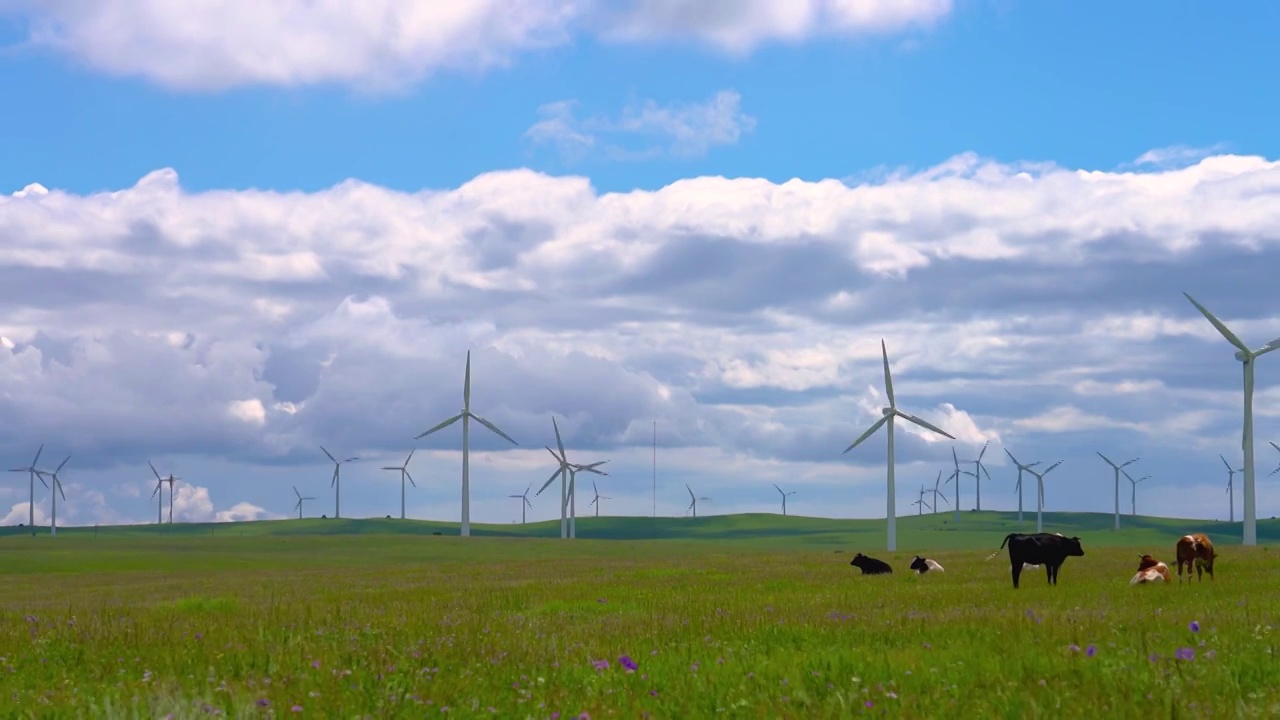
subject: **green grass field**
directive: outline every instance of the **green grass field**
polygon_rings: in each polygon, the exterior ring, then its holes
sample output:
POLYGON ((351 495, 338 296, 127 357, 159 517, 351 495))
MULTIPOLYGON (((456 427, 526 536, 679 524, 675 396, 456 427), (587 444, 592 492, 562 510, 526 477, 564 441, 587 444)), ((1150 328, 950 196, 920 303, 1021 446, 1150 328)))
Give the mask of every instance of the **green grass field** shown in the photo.
MULTIPOLYGON (((899 553, 884 553, 883 523, 756 515, 663 520, 653 541, 653 519, 579 519, 579 535, 619 539, 552 540, 558 524, 475 526, 473 539, 451 538, 449 525, 381 520, 283 521, 205 526, 68 529, 55 538, 8 533, 0 539, 0 717, 209 717, 478 717, 831 718, 874 716, 929 718, 1017 717, 1263 717, 1280 715, 1280 671, 1272 628, 1280 624, 1280 552, 1238 546, 1239 525, 1124 517, 1131 529, 1112 533, 1110 516, 1054 513, 1046 529, 1081 536, 1087 555, 1066 561, 1058 587, 1047 587, 1043 573, 1024 574, 1021 589, 1012 589, 1006 553, 987 560, 1011 527, 1008 513, 964 513, 959 530, 941 516, 901 519, 899 553), (1218 579, 1190 585, 1128 587, 1140 551, 1171 562, 1175 538, 1192 530, 1209 532, 1219 546, 1218 579), (895 575, 865 578, 847 564, 857 550, 892 562, 895 575), (916 550, 925 550, 948 568, 943 574, 915 578, 905 567, 916 550)), ((1276 523, 1259 523, 1260 542, 1274 542, 1276 523)))

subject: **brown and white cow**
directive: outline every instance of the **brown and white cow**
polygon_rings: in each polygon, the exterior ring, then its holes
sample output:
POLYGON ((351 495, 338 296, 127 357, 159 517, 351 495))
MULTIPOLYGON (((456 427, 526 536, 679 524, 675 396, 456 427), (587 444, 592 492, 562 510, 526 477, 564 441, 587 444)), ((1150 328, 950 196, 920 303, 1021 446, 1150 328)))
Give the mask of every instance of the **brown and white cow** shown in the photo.
POLYGON ((1193 565, 1195 569, 1198 580, 1203 581, 1203 573, 1207 572, 1212 580, 1214 576, 1214 561, 1217 556, 1212 543, 1208 536, 1202 533, 1195 533, 1184 536, 1177 541, 1176 548, 1176 555, 1179 580, 1181 583, 1183 572, 1183 566, 1186 565, 1187 578, 1189 582, 1193 565))
POLYGON ((1130 581, 1130 585, 1153 583, 1166 583, 1171 581, 1171 572, 1165 563, 1155 560, 1149 553, 1141 556, 1139 568, 1137 572, 1130 581))

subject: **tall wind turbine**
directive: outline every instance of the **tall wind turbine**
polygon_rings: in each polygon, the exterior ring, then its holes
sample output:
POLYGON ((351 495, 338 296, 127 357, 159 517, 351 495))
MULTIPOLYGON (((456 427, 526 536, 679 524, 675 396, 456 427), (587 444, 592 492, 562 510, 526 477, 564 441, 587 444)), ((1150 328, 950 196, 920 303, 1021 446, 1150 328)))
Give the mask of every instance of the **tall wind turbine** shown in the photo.
POLYGON ((26 467, 11 469, 11 472, 29 472, 29 520, 28 527, 34 535, 34 484, 38 476, 44 474, 36 467, 43 449, 43 442, 39 447, 34 459, 30 465, 26 467))
POLYGON ((175 477, 171 472, 170 475, 163 480, 169 484, 170 490, 169 517, 169 524, 173 524, 173 513, 174 503, 175 485, 176 481, 182 479, 179 477, 175 477))
POLYGON ((527 510, 532 507, 531 503, 528 498, 528 493, 531 488, 531 483, 523 494, 515 494, 507 496, 510 498, 522 500, 522 518, 521 523, 524 524, 527 522, 527 510))
POLYGON ((1041 472, 1035 470, 1028 467, 1024 469, 1037 479, 1037 532, 1043 532, 1042 515, 1044 504, 1044 477, 1061 464, 1062 461, 1057 461, 1041 472))
POLYGON ((898 417, 954 440, 953 436, 926 421, 897 409, 892 384, 886 346, 882 338, 882 352, 886 395, 890 405, 882 409, 882 417, 853 442, 843 453, 848 452, 875 433, 881 426, 887 424, 887 551, 896 551, 896 501, 894 481, 894 418, 898 417))
POLYGON ((595 515, 598 519, 601 505, 600 501, 613 499, 609 497, 600 495, 595 480, 592 481, 593 491, 595 496, 590 505, 595 505, 595 515))
POLYGON ((407 468, 416 449, 412 449, 404 462, 401 466, 391 466, 383 467, 382 470, 393 471, 398 471, 401 476, 402 485, 401 500, 401 520, 406 519, 406 487, 405 483, 406 479, 416 488, 416 483, 413 479, 407 468))
POLYGON ((1256 530, 1255 479, 1253 444, 1253 397, 1255 360, 1266 353, 1280 348, 1280 338, 1276 338, 1257 350, 1251 350, 1221 322, 1188 294, 1183 292, 1187 298, 1223 336, 1229 342, 1239 350, 1234 356, 1243 366, 1244 415, 1243 422, 1242 445, 1244 455, 1243 530, 1243 545, 1252 546, 1257 545, 1256 530))
POLYGON ((1229 474, 1226 492, 1229 496, 1229 522, 1234 522, 1234 492, 1233 481, 1235 473, 1242 472, 1243 469, 1233 469, 1220 452, 1220 458, 1227 469, 1229 474))
POLYGON ((1137 484, 1151 478, 1149 474, 1135 480, 1127 471, 1123 471, 1125 476, 1131 482, 1131 516, 1136 517, 1136 490, 1137 484))
POLYGON ((41 482, 51 489, 51 535, 56 536, 57 526, 57 516, 56 512, 57 502, 57 497, 60 493, 65 502, 66 498, 60 480, 59 473, 69 460, 72 455, 68 455, 57 467, 52 473, 41 473, 41 482), (44 474, 50 477, 51 483, 44 483, 44 474))
POLYGON ((339 461, 326 449, 321 444, 320 448, 324 453, 334 464, 334 469, 331 481, 331 486, 335 491, 335 518, 340 518, 340 469, 343 464, 361 459, 358 457, 350 457, 339 461))
POLYGON ((786 504, 787 502, 786 498, 790 495, 794 495, 798 491, 784 492, 781 488, 775 484, 773 484, 776 490, 780 493, 782 500, 782 513, 785 517, 787 514, 786 504))
POLYGON ((462 419, 462 479, 460 536, 466 537, 470 535, 470 508, 469 455, 469 420, 474 420, 501 437, 518 446, 514 440, 495 425, 470 411, 470 386, 471 382, 470 359, 470 351, 467 351, 464 380, 463 407, 459 413, 439 423, 435 426, 417 436, 415 439, 421 439, 462 419))
POLYGON ((920 493, 918 499, 910 504, 918 506, 918 516, 922 516, 924 507, 929 507, 932 513, 933 509, 924 499, 927 492, 923 484, 920 489, 920 493))
POLYGON ((1120 530, 1119 497, 1119 479, 1123 468, 1139 460, 1141 458, 1135 458, 1118 465, 1099 452, 1096 453, 1113 468, 1114 474, 1115 501, 1114 520, 1114 530, 1120 530))
POLYGON ((938 476, 935 482, 933 507, 932 507, 934 512, 938 512, 938 498, 941 497, 944 502, 948 501, 945 495, 940 493, 939 486, 942 480, 942 471, 939 471, 938 476))
POLYGON ((1040 460, 1026 465, 1021 464, 1006 448, 1004 450, 1018 469, 1018 476, 1015 489, 1018 494, 1018 522, 1023 522, 1023 487, 1022 478, 1023 472, 1035 466, 1040 464, 1040 460))
POLYGON ((567 506, 569 513, 569 539, 576 539, 576 473, 581 472, 588 472, 607 477, 608 473, 595 469, 599 466, 608 462, 607 460, 586 464, 570 464, 569 471, 568 494, 567 506))
POLYGON ((296 487, 297 486, 293 486, 297 500, 295 508, 298 512, 298 518, 303 520, 303 502, 306 500, 310 500, 317 499, 314 497, 306 496, 302 496, 296 487))
POLYGON ((960 483, 962 472, 959 466, 959 459, 953 446, 952 448, 954 471, 946 480, 946 484, 950 484, 954 479, 956 487, 953 493, 954 507, 954 520, 958 523, 960 519, 960 483))
POLYGON ((152 498, 158 497, 157 518, 157 524, 162 524, 163 520, 163 498, 162 489, 166 479, 159 474, 152 463, 148 461, 149 466, 155 476, 157 483, 153 491, 152 498))
POLYGON ((538 497, 558 476, 561 480, 561 513, 560 536, 562 540, 568 538, 568 527, 567 504, 568 497, 567 490, 568 478, 573 466, 568 462, 561 436, 554 415, 552 417, 559 455, 549 447, 544 446, 558 462, 558 468, 534 495, 538 497))
POLYGON ((964 471, 964 474, 975 477, 975 498, 976 504, 975 509, 981 512, 980 479, 979 473, 985 473, 990 481, 990 474, 982 464, 982 459, 989 444, 989 440, 984 445, 977 459, 972 461, 964 461, 966 462, 975 462, 975 471, 972 472, 964 471))
POLYGON ((685 484, 691 498, 691 505, 687 508, 687 512, 691 510, 694 518, 697 517, 696 505, 699 500, 710 501, 710 497, 696 497, 693 492, 690 486, 685 484))

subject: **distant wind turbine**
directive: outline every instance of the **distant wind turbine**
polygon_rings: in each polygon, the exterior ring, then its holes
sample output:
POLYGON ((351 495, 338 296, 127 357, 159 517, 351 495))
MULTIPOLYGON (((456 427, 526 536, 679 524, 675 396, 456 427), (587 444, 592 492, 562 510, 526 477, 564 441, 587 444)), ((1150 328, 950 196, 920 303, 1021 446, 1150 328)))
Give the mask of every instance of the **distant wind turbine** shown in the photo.
POLYGON ((561 498, 560 535, 561 539, 567 539, 569 535, 567 508, 568 508, 568 485, 569 475, 572 470, 572 464, 568 462, 558 425, 553 414, 552 419, 559 454, 548 446, 544 446, 553 456, 557 461, 558 465, 557 469, 534 495, 539 496, 558 476, 561 481, 561 498))
POLYGON ((989 444, 987 440, 980 452, 978 458, 972 461, 966 461, 975 463, 975 472, 964 471, 964 474, 975 477, 975 510, 981 511, 980 478, 979 473, 985 473, 990 481, 990 475, 982 463, 982 459, 989 444))
POLYGON ((350 457, 340 461, 335 458, 329 451, 322 446, 320 446, 325 455, 334 463, 334 469, 331 481, 331 486, 335 491, 335 518, 340 518, 340 471, 341 465, 361 459, 358 457, 350 457))
MULTIPOLYGON (((1272 470, 1269 474, 1269 476, 1274 475, 1280 472, 1280 465, 1278 465, 1276 469, 1272 470)), ((1280 452, 1280 445, 1278 445, 1272 441, 1268 441, 1271 446, 1280 452)))
POLYGON ((1234 522, 1234 491, 1233 484, 1234 474, 1240 472, 1244 469, 1233 469, 1220 452, 1220 458, 1227 469, 1229 474, 1226 491, 1229 496, 1229 522, 1234 522))
POLYGON ((1280 338, 1276 338, 1257 350, 1251 350, 1220 321, 1184 291, 1184 295, 1196 307, 1224 338, 1238 349, 1235 358, 1243 364, 1243 420, 1242 447, 1244 455, 1243 530, 1242 545, 1253 546, 1257 544, 1256 529, 1255 474, 1253 444, 1253 408, 1254 366, 1257 358, 1280 347, 1280 338))
POLYGON ((163 523, 163 498, 162 487, 164 483, 169 483, 170 487, 170 506, 169 523, 172 524, 174 485, 175 481, 182 478, 177 478, 171 473, 166 477, 162 477, 154 467, 154 465, 148 460, 148 464, 158 482, 153 492, 152 498, 158 497, 158 507, 157 524, 163 523))
POLYGON ((896 551, 896 502, 894 480, 894 418, 898 417, 954 440, 954 437, 937 427, 917 417, 898 410, 896 405, 886 347, 882 338, 882 354, 886 395, 890 405, 882 409, 882 417, 854 441, 843 453, 847 453, 872 435, 883 425, 887 425, 887 551, 896 551))
POLYGON ((1131 484, 1131 516, 1136 517, 1136 490, 1137 484, 1151 478, 1149 474, 1135 480, 1127 471, 1122 471, 1131 484))
POLYGON ((523 494, 515 494, 507 496, 510 498, 522 500, 522 513, 521 524, 526 524, 527 520, 527 510, 532 507, 531 503, 528 498, 528 493, 531 488, 531 483, 523 494))
POLYGON ((71 455, 69 455, 50 473, 41 473, 40 481, 47 487, 51 489, 51 535, 56 536, 57 526, 57 496, 61 495, 64 501, 66 500, 65 493, 63 490, 59 475, 62 469, 70 459, 71 455), (52 483, 45 483, 44 476, 48 476, 52 483))
POLYGON ((593 479, 592 485, 595 498, 589 504, 595 506, 595 515, 598 519, 601 505, 600 500, 608 500, 613 498, 600 495, 595 481, 593 479))
POLYGON ((918 499, 910 504, 918 506, 918 516, 922 516, 924 507, 929 507, 932 513, 933 509, 924 499, 927 492, 923 484, 920 489, 920 493, 918 499))
POLYGON ((1023 472, 1035 466, 1040 464, 1040 460, 1026 465, 1021 464, 1006 448, 1004 450, 1018 469, 1018 475, 1015 489, 1018 494, 1018 522, 1023 522, 1023 485, 1022 480, 1023 472))
POLYGON ((784 492, 778 485, 774 484, 773 485, 780 494, 782 499, 782 513, 785 517, 787 514, 786 500, 789 495, 794 495, 798 491, 784 492))
POLYGON ((687 512, 691 510, 694 518, 697 517, 696 505, 698 500, 709 501, 712 499, 708 497, 696 497, 690 486, 685 484, 691 498, 691 503, 687 510, 687 512))
POLYGON ((944 502, 948 501, 945 495, 941 493, 939 489, 942 479, 942 471, 939 471, 938 476, 935 482, 933 508, 932 508, 934 512, 938 512, 938 498, 941 497, 944 502))
POLYGON ((1113 468, 1114 474, 1115 501, 1114 520, 1114 530, 1120 530, 1119 478, 1123 468, 1139 460, 1141 458, 1135 458, 1118 465, 1099 452, 1096 453, 1113 468))
POLYGON ((954 479, 956 487, 953 492, 954 521, 958 523, 960 519, 960 484, 962 472, 959 466, 959 461, 954 446, 952 448, 954 471, 946 480, 946 484, 950 484, 954 479))
POLYGON ((585 464, 570 464, 569 471, 568 494, 567 506, 569 513, 569 539, 576 539, 576 473, 581 472, 587 472, 608 477, 608 473, 598 470, 598 466, 605 464, 608 460, 585 464))
POLYGON ((299 519, 303 519, 303 502, 306 500, 313 500, 317 498, 306 496, 302 496, 296 487, 297 486, 293 486, 297 500, 295 508, 298 512, 299 519))
POLYGON ((519 444, 492 423, 470 411, 470 388, 471 382, 470 351, 467 351, 464 381, 463 407, 459 413, 441 422, 414 438, 421 439, 462 419, 462 479, 460 536, 465 537, 470 536, 470 508, 469 455, 469 420, 474 420, 491 431, 515 445, 519 444))
POLYGON ((28 527, 34 536, 34 485, 37 477, 44 473, 36 468, 43 449, 43 442, 39 447, 34 459, 30 465, 26 467, 11 469, 10 472, 28 472, 29 476, 29 520, 28 527))
POLYGON ((416 483, 413 479, 407 468, 417 448, 411 450, 404 463, 400 466, 386 466, 381 469, 391 471, 398 471, 401 476, 402 489, 401 496, 401 520, 406 519, 406 480, 416 488, 416 483))
POLYGON ((1042 515, 1044 507, 1044 477, 1048 475, 1051 471, 1060 465, 1063 461, 1057 461, 1041 472, 1026 466, 1025 471, 1033 476, 1037 478, 1037 532, 1043 532, 1042 515))

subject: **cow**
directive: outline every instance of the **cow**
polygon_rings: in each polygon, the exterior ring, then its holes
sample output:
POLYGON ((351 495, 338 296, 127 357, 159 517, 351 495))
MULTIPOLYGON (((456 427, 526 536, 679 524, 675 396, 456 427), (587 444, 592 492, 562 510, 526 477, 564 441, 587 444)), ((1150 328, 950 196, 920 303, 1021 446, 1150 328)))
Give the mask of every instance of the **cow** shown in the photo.
POLYGON ((1140 557, 1140 564, 1137 572, 1130 581, 1131 585, 1154 583, 1166 583, 1171 581, 1171 572, 1165 563, 1155 560, 1150 554, 1145 554, 1140 557))
POLYGON ((944 572, 944 568, 936 561, 918 556, 916 556, 910 565, 910 569, 916 571, 919 576, 931 571, 936 572, 944 572))
POLYGON ((1184 536, 1177 541, 1176 548, 1176 556, 1179 581, 1182 582, 1183 568, 1185 563, 1187 572, 1187 579, 1189 583, 1193 564, 1195 569, 1198 580, 1203 581, 1203 573, 1207 572, 1212 580, 1214 576, 1213 567, 1217 554, 1210 539, 1204 533, 1195 533, 1184 536))
POLYGON ((1048 583, 1056 586, 1059 569, 1068 556, 1084 556, 1079 537, 1068 538, 1054 533, 1010 533, 1004 539, 997 553, 1008 544, 1013 585, 1016 590, 1019 586, 1019 578, 1025 563, 1045 565, 1048 583))
POLYGON ((864 575, 885 574, 892 573, 892 569, 888 564, 880 560, 868 557, 861 553, 857 553, 850 563, 851 566, 858 567, 864 575))

